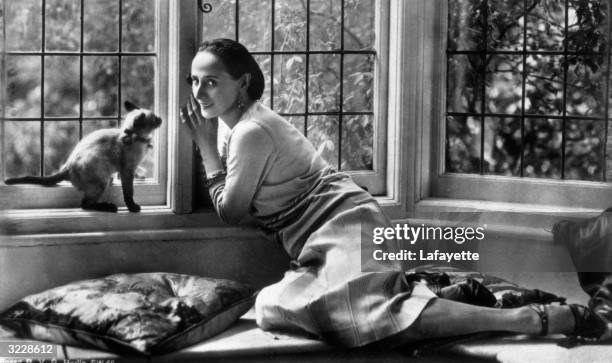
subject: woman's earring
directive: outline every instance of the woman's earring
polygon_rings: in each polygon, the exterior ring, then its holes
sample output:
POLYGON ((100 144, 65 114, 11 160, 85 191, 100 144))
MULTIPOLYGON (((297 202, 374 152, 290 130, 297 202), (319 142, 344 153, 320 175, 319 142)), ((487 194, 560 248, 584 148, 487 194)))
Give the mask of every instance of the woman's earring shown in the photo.
POLYGON ((241 97, 239 97, 236 104, 236 108, 240 111, 242 111, 244 109, 245 105, 243 102, 241 97))

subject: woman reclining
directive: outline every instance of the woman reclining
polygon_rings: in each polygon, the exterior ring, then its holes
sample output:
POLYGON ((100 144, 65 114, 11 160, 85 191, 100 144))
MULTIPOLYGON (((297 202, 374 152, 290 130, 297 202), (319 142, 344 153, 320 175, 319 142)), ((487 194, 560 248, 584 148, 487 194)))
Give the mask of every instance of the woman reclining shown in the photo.
POLYGON ((279 282, 264 288, 258 296, 255 304, 257 323, 263 330, 301 330, 346 347, 356 347, 391 339, 400 344, 426 339, 489 331, 505 331, 535 335, 562 334, 596 340, 610 338, 612 329, 608 317, 582 305, 532 305, 511 309, 497 309, 472 305, 437 297, 427 286, 417 281, 408 282, 399 264, 372 264, 362 270, 361 256, 372 244, 361 244, 362 232, 391 225, 373 197, 359 187, 345 174, 332 170, 300 132, 279 115, 257 102, 264 90, 264 78, 260 68, 244 46, 227 38, 202 43, 193 60, 189 79, 193 95, 181 111, 182 122, 188 126, 201 154, 207 178, 206 184, 217 212, 226 223, 236 224, 249 215, 268 236, 281 244, 292 259, 292 267, 279 282), (231 129, 227 139, 219 146, 217 138, 219 119, 231 129))

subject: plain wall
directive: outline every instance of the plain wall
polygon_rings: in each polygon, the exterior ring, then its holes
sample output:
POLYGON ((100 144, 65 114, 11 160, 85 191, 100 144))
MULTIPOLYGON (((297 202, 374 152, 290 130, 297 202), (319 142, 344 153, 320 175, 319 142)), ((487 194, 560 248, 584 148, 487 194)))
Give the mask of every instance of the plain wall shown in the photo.
POLYGON ((171 272, 237 280, 259 288, 279 280, 284 272, 289 266, 289 259, 279 245, 265 240, 249 239, 238 241, 227 240, 202 242, 196 241, 158 241, 91 243, 59 245, 0 247, 0 311, 24 296, 80 279, 96 278, 116 273, 161 272, 171 272))
MULTIPOLYGON (((289 258, 278 244, 257 237, 247 238, 240 239, 165 241, 94 242, 46 245, 0 246, 0 311, 24 296, 77 280, 100 277, 115 273, 170 272, 231 279, 251 284, 259 288, 279 280, 289 267, 289 258)), ((547 242, 527 240, 517 237, 507 236, 502 238, 493 238, 477 248, 482 257, 478 265, 468 268, 500 276, 530 288, 537 288, 565 296, 576 302, 584 301, 585 296, 578 285, 571 261, 564 247, 547 242)))

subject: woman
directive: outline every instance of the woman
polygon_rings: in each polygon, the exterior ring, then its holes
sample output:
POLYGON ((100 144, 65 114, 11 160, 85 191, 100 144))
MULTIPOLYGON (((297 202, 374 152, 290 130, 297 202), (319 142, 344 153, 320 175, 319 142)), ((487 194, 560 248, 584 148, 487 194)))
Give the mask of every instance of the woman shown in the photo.
POLYGON ((264 90, 264 78, 255 60, 241 44, 227 39, 216 39, 202 44, 193 60, 190 78, 192 96, 181 112, 182 121, 188 125, 199 148, 207 176, 206 184, 217 212, 224 221, 234 224, 249 216, 273 239, 281 243, 294 262, 281 281, 262 290, 255 303, 257 322, 263 330, 299 330, 314 334, 332 342, 348 347, 355 347, 386 340, 402 343, 423 339, 498 330, 530 334, 560 333, 598 339, 610 333, 602 319, 584 306, 535 305, 505 310, 481 307, 439 298, 421 282, 408 283, 399 265, 361 262, 361 256, 371 255, 372 243, 361 243, 362 238, 371 240, 373 228, 391 225, 375 200, 352 182, 348 176, 331 170, 303 135, 280 116, 257 102, 264 90), (230 128, 229 136, 220 146, 217 139, 219 118, 230 128))

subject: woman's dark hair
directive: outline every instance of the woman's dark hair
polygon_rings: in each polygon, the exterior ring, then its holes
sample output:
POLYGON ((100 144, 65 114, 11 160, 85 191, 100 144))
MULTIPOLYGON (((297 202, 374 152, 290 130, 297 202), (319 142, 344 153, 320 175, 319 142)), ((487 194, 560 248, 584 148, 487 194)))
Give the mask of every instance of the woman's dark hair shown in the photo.
POLYGON ((228 73, 235 79, 237 79, 246 73, 250 73, 251 77, 247 92, 248 96, 253 100, 259 100, 263 93, 265 85, 264 77, 260 67, 248 50, 240 43, 230 39, 222 38, 218 38, 201 43, 197 52, 207 51, 219 57, 224 65, 228 73))

